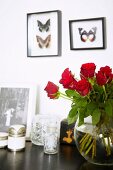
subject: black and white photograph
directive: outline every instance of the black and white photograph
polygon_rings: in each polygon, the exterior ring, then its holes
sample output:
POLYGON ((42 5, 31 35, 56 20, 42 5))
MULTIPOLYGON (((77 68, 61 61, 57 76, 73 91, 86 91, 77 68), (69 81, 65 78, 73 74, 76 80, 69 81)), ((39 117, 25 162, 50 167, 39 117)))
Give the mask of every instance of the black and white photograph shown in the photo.
POLYGON ((103 17, 99 18, 84 19, 76 20, 70 20, 69 23, 70 40, 70 49, 73 50, 81 50, 98 49, 105 49, 105 18, 103 17))
POLYGON ((10 125, 17 124, 21 124, 26 125, 27 123, 28 104, 29 102, 29 89, 27 88, 0 88, 0 130, 5 131, 7 131, 10 125))
POLYGON ((33 13, 28 13, 27 16, 27 56, 30 57, 36 57, 51 56, 55 56, 60 55, 61 51, 61 11, 57 10, 55 11, 49 11, 33 13))

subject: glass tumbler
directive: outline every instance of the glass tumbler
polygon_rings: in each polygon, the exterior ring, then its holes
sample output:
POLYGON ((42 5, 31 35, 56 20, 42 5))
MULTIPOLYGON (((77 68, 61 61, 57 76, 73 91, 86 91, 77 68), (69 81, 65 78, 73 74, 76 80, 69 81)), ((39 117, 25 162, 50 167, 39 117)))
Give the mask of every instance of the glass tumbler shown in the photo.
POLYGON ((46 129, 44 137, 44 153, 49 154, 56 154, 58 152, 59 144, 59 133, 58 122, 54 120, 50 119, 48 119, 48 121, 46 125, 46 129))
POLYGON ((47 119, 47 115, 42 114, 39 114, 35 115, 35 116, 32 122, 31 133, 31 141, 33 144, 43 146, 44 144, 44 136, 45 132, 44 134, 45 131, 47 119))

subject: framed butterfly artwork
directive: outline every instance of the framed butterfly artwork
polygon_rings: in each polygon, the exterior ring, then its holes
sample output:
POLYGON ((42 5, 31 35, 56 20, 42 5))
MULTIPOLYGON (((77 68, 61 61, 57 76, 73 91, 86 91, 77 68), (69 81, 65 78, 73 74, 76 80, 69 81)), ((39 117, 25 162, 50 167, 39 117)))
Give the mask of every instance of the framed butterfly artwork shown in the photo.
POLYGON ((49 11, 32 13, 28 13, 27 16, 27 56, 30 57, 36 57, 53 56, 60 56, 61 54, 61 11, 59 10, 55 10, 53 11, 49 11))
POLYGON ((99 18, 84 19, 78 20, 69 20, 69 24, 70 42, 70 49, 73 50, 89 50, 100 49, 104 49, 106 48, 105 39, 105 18, 103 17, 101 17, 99 18))

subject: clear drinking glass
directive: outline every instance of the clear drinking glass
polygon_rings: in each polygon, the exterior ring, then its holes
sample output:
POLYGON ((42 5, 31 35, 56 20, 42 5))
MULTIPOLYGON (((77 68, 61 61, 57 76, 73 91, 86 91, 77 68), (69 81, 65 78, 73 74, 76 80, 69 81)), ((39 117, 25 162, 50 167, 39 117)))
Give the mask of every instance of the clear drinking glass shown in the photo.
POLYGON ((59 128, 58 121, 54 119, 50 119, 52 118, 48 119, 48 121, 46 125, 46 129, 44 137, 44 153, 49 154, 56 154, 58 152, 59 144, 59 128))
POLYGON ((47 117, 49 116, 42 114, 37 114, 34 118, 32 122, 31 133, 31 141, 33 144, 43 146, 44 144, 44 140, 45 130, 47 122, 47 117))

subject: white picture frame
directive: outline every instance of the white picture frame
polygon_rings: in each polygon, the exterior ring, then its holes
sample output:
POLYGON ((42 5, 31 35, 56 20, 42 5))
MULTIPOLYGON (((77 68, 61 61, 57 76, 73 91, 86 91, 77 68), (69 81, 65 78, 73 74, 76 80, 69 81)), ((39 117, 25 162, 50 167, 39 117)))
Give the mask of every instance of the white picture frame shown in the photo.
POLYGON ((23 83, 8 83, 4 82, 6 83, 0 83, 0 122, 3 122, 1 123, 0 124, 0 131, 8 132, 9 127, 12 125, 16 124, 20 124, 25 125, 26 129, 26 140, 30 140, 31 129, 32 121, 36 111, 36 106, 37 88, 34 84, 34 86, 28 83, 29 84, 23 83))

